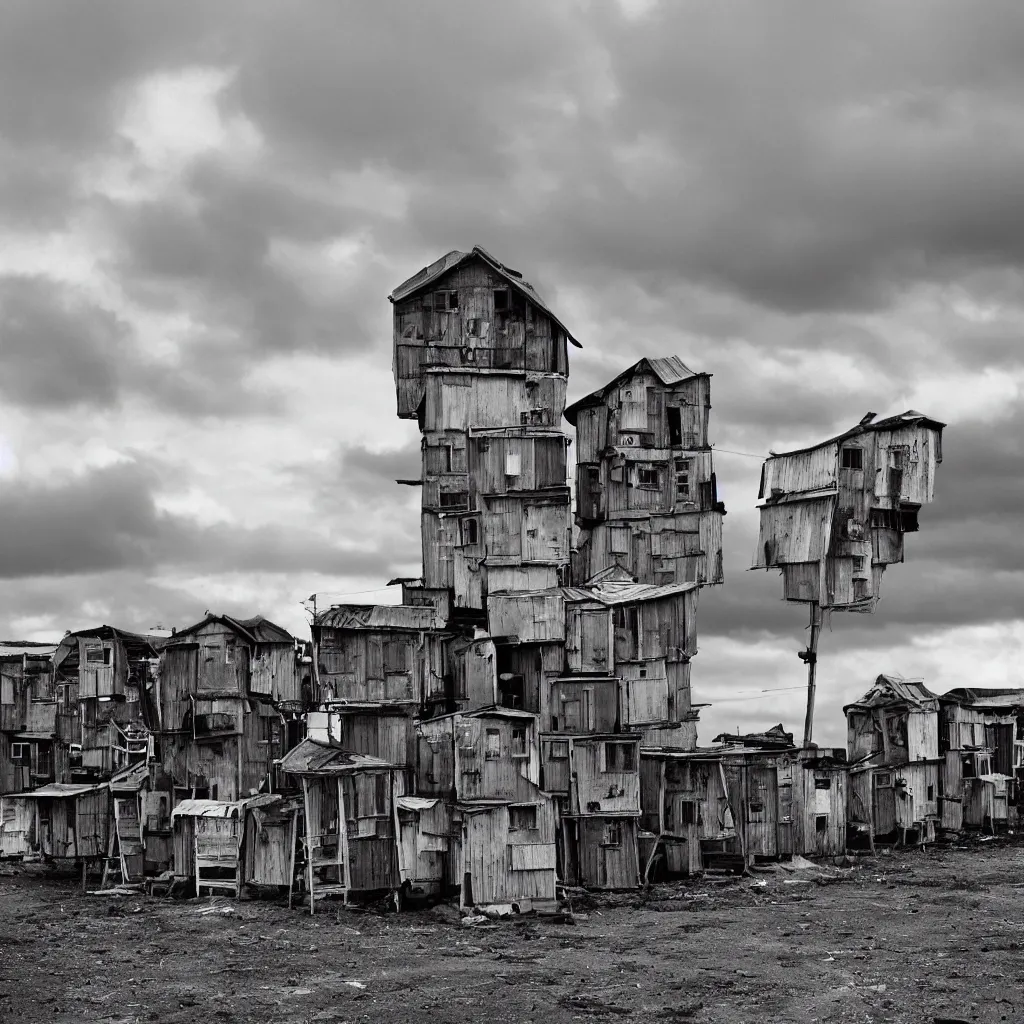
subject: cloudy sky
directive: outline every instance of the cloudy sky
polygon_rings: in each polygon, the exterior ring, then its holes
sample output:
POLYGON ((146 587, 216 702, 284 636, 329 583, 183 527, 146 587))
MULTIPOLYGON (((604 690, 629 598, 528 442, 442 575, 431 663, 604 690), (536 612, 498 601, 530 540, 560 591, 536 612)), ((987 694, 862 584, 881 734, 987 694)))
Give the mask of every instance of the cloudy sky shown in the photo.
POLYGON ((836 616, 821 640, 818 739, 843 743, 842 707, 883 671, 924 677, 931 686, 1024 684, 1024 484, 1024 349, 1024 14, 1018 2, 701 2, 634 0, 221 3, 5 0, 0 54, 0 636, 43 639, 102 621, 133 629, 193 622, 207 610, 266 615, 305 635, 303 600, 313 592, 389 601, 383 582, 418 570, 417 494, 392 482, 418 465, 416 424, 394 418, 388 292, 443 251, 480 244, 531 278, 586 348, 572 351, 570 398, 577 398, 643 355, 673 354, 713 375, 713 436, 726 517, 727 583, 703 594, 693 699, 707 703, 701 741, 720 730, 802 722, 804 609, 783 603, 777 574, 747 571, 756 535, 757 457, 847 428, 869 410, 885 415, 912 407, 948 423, 935 503, 907 544, 907 563, 888 570, 875 616, 836 616))

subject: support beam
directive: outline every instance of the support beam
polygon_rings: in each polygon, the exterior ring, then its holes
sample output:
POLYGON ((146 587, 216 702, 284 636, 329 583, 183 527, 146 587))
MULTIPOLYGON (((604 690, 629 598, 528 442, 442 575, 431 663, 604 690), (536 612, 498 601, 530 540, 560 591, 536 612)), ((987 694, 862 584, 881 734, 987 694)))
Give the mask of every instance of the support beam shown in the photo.
POLYGON ((816 684, 816 661, 818 640, 821 623, 821 611, 820 606, 816 601, 810 604, 810 637, 807 649, 798 655, 808 665, 808 684, 807 705, 804 728, 803 743, 804 748, 810 747, 812 740, 816 684))

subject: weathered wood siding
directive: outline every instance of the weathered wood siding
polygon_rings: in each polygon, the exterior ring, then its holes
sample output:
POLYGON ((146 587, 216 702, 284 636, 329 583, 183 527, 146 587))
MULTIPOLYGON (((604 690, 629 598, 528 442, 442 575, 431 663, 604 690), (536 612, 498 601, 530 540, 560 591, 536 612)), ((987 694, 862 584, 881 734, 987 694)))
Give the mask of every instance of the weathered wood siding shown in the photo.
POLYGON ((456 787, 458 800, 497 799, 513 801, 527 799, 539 780, 540 765, 537 723, 535 718, 520 716, 509 718, 494 716, 459 716, 454 726, 456 787), (521 731, 526 734, 517 747, 514 734, 521 731))
POLYGON ((618 682, 615 678, 603 679, 561 679, 553 682, 550 711, 552 727, 560 733, 579 735, 591 733, 613 733, 620 727, 618 691, 618 682))
POLYGON ((571 799, 571 814, 640 814, 640 782, 639 778, 640 750, 639 738, 624 734, 597 738, 577 736, 570 739, 570 768, 573 784, 571 799), (613 755, 611 747, 617 748, 613 755))
POLYGON ((565 636, 564 600, 559 592, 551 593, 490 595, 487 603, 488 631, 493 637, 516 637, 521 642, 563 641, 565 636))
POLYGON ((489 428, 521 426, 524 418, 534 426, 558 426, 564 408, 566 377, 547 374, 456 372, 428 372, 426 376, 424 429, 431 431, 467 431, 472 428, 489 428))
POLYGON ((640 868, 637 842, 638 820, 634 818, 584 817, 576 820, 578 851, 577 855, 578 873, 577 884, 590 888, 609 889, 623 889, 636 888, 639 883, 640 868))
POLYGON ((431 696, 437 688, 436 680, 443 677, 443 655, 440 635, 399 630, 340 630, 323 628, 317 650, 320 684, 326 699, 344 699, 352 701, 403 701, 418 702, 431 696))

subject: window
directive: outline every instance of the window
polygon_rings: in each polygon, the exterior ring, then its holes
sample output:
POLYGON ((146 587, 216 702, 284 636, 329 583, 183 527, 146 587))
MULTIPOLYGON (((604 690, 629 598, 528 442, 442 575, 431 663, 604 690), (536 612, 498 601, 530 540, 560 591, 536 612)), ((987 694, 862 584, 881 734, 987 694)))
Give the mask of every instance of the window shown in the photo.
POLYGON ((410 671, 410 647, 408 641, 389 641, 384 644, 384 667, 385 673, 405 673, 410 671))
POLYGON ((962 756, 962 778, 966 779, 971 778, 975 778, 977 773, 976 768, 975 759, 973 755, 969 754, 962 756))
POLYGON ((468 518, 461 521, 461 533, 462 545, 467 546, 476 545, 479 540, 479 521, 475 518, 468 518))
POLYGON ((889 772, 881 772, 876 774, 875 779, 876 788, 893 788, 893 775, 889 772))
POLYGON ((934 785, 929 785, 927 788, 927 800, 931 802, 934 798, 934 785))
POLYGON ((433 310, 438 311, 456 310, 459 308, 458 297, 458 292, 455 290, 436 291, 433 296, 433 310))
POLYGON ((678 801, 679 816, 678 825, 694 825, 698 824, 698 805, 696 801, 687 799, 682 799, 678 801))
POLYGON ((520 413, 520 421, 521 425, 539 426, 547 424, 547 415, 545 409, 530 409, 520 413))
POLYGON ((548 752, 550 760, 568 760, 569 753, 568 748, 568 741, 549 741, 548 752))
POLYGON ((853 567, 853 572, 854 576, 859 576, 866 573, 866 556, 860 555, 856 555, 852 557, 853 567))
POLYGON ((863 470, 863 449, 859 447, 843 447, 841 454, 842 460, 841 465, 843 469, 858 470, 863 470))
POLYGON ((500 738, 500 731, 496 729, 486 729, 485 760, 496 760, 500 758, 501 749, 500 738))
POLYGON ((505 456, 505 476, 510 477, 516 477, 520 475, 521 471, 521 454, 519 451, 507 450, 505 456))
POLYGON ((900 511, 891 509, 873 508, 870 512, 870 527, 874 528, 900 531, 902 527, 902 521, 900 511))
POLYGON ((832 787, 832 781, 830 777, 816 777, 814 781, 816 790, 830 790, 832 787))
POLYGON ((86 663, 92 665, 111 665, 111 648, 99 644, 86 646, 85 650, 86 658, 86 663))
POLYGON ((657 467, 640 467, 638 470, 638 486, 645 489, 659 489, 660 485, 660 473, 657 467))
POLYGON ((507 289, 495 289, 493 292, 493 308, 495 313, 508 311, 509 307, 509 294, 507 289))
POLYGON ((530 830, 538 829, 537 820, 537 807, 532 805, 525 806, 509 806, 509 831, 530 830))
POLYGON ((450 444, 443 444, 441 447, 443 472, 451 474, 454 470, 454 445, 450 444))
POLYGON ((236 642, 234 639, 228 639, 225 648, 225 664, 232 664, 235 662, 236 642))
POLYGON ((529 754, 527 743, 527 732, 526 728, 512 728, 512 757, 517 759, 528 758, 529 754))
POLYGON ((816 815, 815 820, 815 832, 820 835, 828 832, 828 815, 816 815))
POLYGON ((440 495, 440 507, 443 509, 459 509, 468 510, 469 503, 468 496, 468 492, 461 492, 442 492, 440 495))
POLYGON ((277 742, 279 737, 279 723, 277 719, 269 716, 262 716, 258 718, 259 726, 259 742, 273 744, 277 742))
POLYGON ((606 847, 620 847, 622 844, 622 830, 621 823, 617 822, 605 822, 601 844, 606 847))
POLYGON ((12 763, 22 765, 28 765, 30 758, 30 744, 21 742, 12 742, 10 748, 10 755, 12 763))
POLYGON ((675 470, 675 477, 677 500, 688 499, 691 497, 691 460, 687 459, 677 459, 674 464, 675 470))
POLYGON ((608 742, 604 744, 604 772, 630 772, 635 770, 635 747, 633 743, 608 742))

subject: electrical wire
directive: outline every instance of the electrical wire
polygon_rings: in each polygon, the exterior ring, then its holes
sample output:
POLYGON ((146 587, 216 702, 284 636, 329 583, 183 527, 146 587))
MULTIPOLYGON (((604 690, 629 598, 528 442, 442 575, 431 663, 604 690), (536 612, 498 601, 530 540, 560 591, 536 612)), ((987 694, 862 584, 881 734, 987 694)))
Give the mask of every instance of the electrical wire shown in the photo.
POLYGON ((715 452, 720 452, 738 455, 758 459, 764 461, 766 456, 759 454, 742 452, 737 450, 725 449, 716 446, 712 446, 712 450, 715 452))

